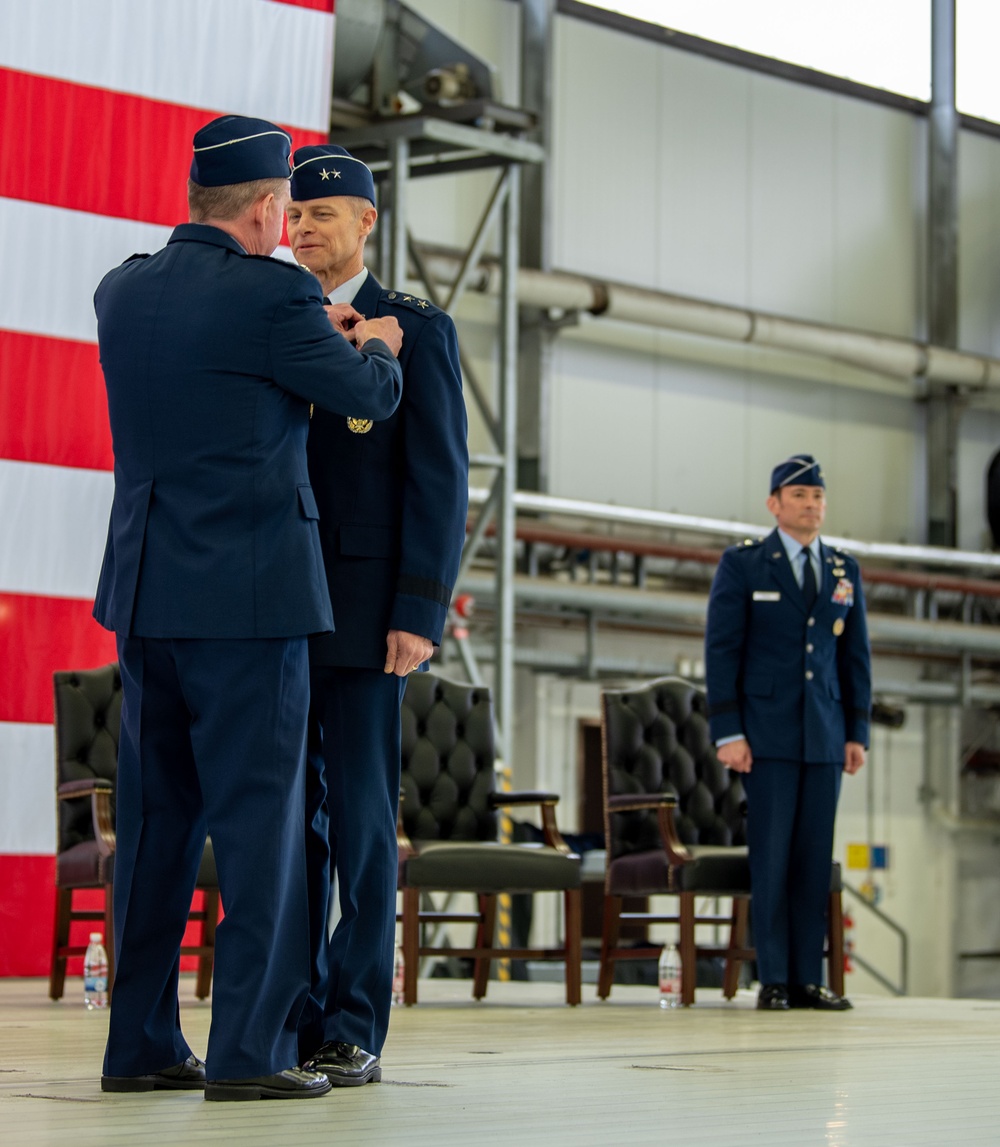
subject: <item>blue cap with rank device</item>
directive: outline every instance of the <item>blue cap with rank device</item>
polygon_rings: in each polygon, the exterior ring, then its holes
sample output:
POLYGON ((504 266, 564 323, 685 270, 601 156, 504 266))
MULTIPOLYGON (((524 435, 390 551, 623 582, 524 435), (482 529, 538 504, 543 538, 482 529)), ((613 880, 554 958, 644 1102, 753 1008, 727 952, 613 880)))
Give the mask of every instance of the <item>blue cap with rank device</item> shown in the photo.
POLYGON ((296 202, 335 196, 347 196, 363 198, 375 205, 375 192, 373 175, 369 168, 339 145, 328 144, 302 147, 296 150, 291 180, 291 196, 296 202))
POLYGON ((289 156, 291 149, 291 137, 277 125, 266 120, 235 115, 225 115, 214 120, 197 131, 193 140, 194 153, 189 174, 193 182, 204 187, 226 186, 270 178, 290 178, 289 156))
POLYGON ((810 454, 797 454, 778 464, 771 473, 770 491, 772 495, 785 486, 817 486, 825 488, 825 482, 818 462, 810 454))

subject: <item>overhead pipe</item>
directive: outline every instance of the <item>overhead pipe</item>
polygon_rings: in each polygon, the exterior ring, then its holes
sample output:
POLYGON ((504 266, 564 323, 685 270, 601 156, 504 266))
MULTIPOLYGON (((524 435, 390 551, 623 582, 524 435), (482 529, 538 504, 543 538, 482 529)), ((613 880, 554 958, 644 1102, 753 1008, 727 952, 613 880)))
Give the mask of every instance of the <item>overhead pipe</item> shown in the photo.
MULTIPOLYGON (((772 527, 748 523, 567 498, 527 491, 517 491, 514 496, 515 509, 522 511, 577 517, 613 524, 623 524, 697 533, 726 538, 756 538, 769 533, 772 527)), ((823 533, 823 540, 830 545, 848 550, 855 557, 909 564, 972 569, 1000 574, 1000 554, 957 550, 946 547, 869 542, 823 533)), ((470 504, 480 504, 487 499, 490 491, 477 487, 469 487, 470 504)))
MULTIPOLYGON (((521 267, 517 276, 517 299, 521 305, 566 312, 582 312, 619 321, 820 357, 907 381, 917 378, 978 390, 1000 389, 1000 360, 907 339, 812 322, 559 271, 548 272, 521 267)), ((462 255, 450 247, 421 245, 428 269, 437 282, 444 284, 455 282, 462 255)), ((469 289, 499 296, 500 270, 495 259, 485 257, 469 280, 469 289)))
MULTIPOLYGON (((704 627, 707 613, 707 597, 703 594, 679 592, 651 592, 627 587, 569 583, 517 576, 514 580, 513 592, 517 607, 568 608, 576 612, 595 612, 604 616, 654 618, 704 627)), ((993 658, 1000 656, 1000 628, 907 618, 870 612, 867 617, 869 636, 873 643, 910 649, 941 651, 993 658)), ((468 573, 458 587, 483 602, 495 602, 495 580, 490 574, 468 573)))

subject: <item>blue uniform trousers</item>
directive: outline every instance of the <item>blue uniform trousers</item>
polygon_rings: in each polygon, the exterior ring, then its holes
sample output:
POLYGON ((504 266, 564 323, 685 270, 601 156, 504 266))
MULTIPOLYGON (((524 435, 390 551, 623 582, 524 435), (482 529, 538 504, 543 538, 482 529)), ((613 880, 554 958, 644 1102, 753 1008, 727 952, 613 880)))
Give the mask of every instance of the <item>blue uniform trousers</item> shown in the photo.
POLYGON ((397 867, 396 820, 401 769, 400 708, 406 680, 378 669, 328 666, 312 668, 310 730, 306 788, 307 858, 310 926, 313 963, 309 1003, 300 1028, 300 1052, 304 1058, 326 1040, 355 1044, 374 1054, 381 1054, 389 1023, 395 942, 397 867), (336 871, 341 915, 331 939, 327 940, 332 871, 336 871))
POLYGON ((177 994, 180 948, 207 831, 212 837, 225 916, 217 930, 211 1027, 206 1058, 209 1079, 247 1078, 272 1073, 297 1064, 297 1027, 309 988, 309 946, 303 833, 305 744, 308 697, 307 639, 156 639, 118 636, 118 648, 124 691, 117 785, 117 843, 114 894, 116 970, 104 1072, 120 1076, 147 1074, 181 1062, 191 1053, 180 1027, 177 994))
POLYGON ((742 775, 748 806, 747 825, 752 894, 751 912, 760 983, 822 984, 822 963, 833 850, 834 822, 843 771, 842 763, 803 763, 784 760, 754 758, 751 772, 742 775))

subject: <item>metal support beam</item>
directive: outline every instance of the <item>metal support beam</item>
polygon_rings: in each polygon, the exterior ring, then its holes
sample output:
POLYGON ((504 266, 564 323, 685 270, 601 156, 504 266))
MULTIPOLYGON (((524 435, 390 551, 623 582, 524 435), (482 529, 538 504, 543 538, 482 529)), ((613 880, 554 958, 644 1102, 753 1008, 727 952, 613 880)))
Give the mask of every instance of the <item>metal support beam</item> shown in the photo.
POLYGON ((506 194, 502 214, 502 258, 498 398, 504 464, 497 476, 498 485, 496 587, 497 614, 495 638, 494 697, 502 757, 509 760, 511 750, 514 701, 514 638, 515 616, 514 580, 516 549, 515 518, 515 496, 517 485, 517 400, 518 334, 517 279, 519 260, 520 196, 521 173, 519 166, 513 164, 508 167, 506 194))
POLYGON ((407 275, 407 247, 406 188, 409 172, 410 140, 403 136, 398 136, 389 142, 391 162, 390 174, 391 208, 388 242, 388 277, 386 281, 393 288, 404 289, 407 275))
MULTIPOLYGON (((928 131, 928 227, 927 308, 928 342, 950 348, 958 347, 958 213, 957 158, 959 123, 955 100, 956 74, 956 0, 932 0, 931 72, 932 86, 928 131)), ((957 488, 956 461, 958 437, 959 397, 955 387, 932 385, 928 389, 926 435, 928 499, 928 542, 933 545, 954 546, 957 542, 957 488)))
MULTIPOLYGON (((518 375, 519 398, 518 453, 518 488, 544 490, 547 486, 546 444, 550 397, 550 377, 553 334, 543 309, 536 306, 521 308, 520 357, 518 375)), ((553 33, 555 0, 521 0, 521 105, 535 114, 537 125, 530 138, 548 152, 551 130, 553 33)), ((551 270, 551 180, 546 164, 529 164, 522 171, 522 189, 521 266, 540 271, 551 270)))

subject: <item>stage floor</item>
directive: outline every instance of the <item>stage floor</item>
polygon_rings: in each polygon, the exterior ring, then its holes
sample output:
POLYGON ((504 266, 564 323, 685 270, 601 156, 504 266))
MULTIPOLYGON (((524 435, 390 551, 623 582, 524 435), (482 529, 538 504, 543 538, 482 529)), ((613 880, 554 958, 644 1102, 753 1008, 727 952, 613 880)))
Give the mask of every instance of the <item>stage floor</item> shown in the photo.
MULTIPOLYGON (((549 983, 491 983, 486 1001, 474 1004, 469 981, 423 981, 420 1006, 396 1012, 383 1058, 383 1083, 296 1102, 206 1103, 199 1092, 104 1095, 98 1083, 107 1021, 105 1013, 87 1013, 80 1002, 80 979, 69 979, 67 1000, 49 1002, 44 980, 0 980, 0 1142, 6 1147, 39 1144, 81 1147, 218 1143, 243 1146, 331 1144, 459 1147, 486 1144, 700 1147, 740 1147, 752 1143, 798 1147, 912 1147, 920 1145, 1000 1145, 1000 1001, 856 998, 852 1013, 757 1013, 750 992, 727 1004, 716 990, 703 989, 693 1009, 661 1013, 651 987, 615 986, 610 1002, 599 1003, 588 986, 583 1006, 572 1010, 561 1004, 562 986, 549 983)), ((193 979, 182 982, 182 1024, 194 1051, 204 1054, 210 1010, 193 999, 193 979)))

